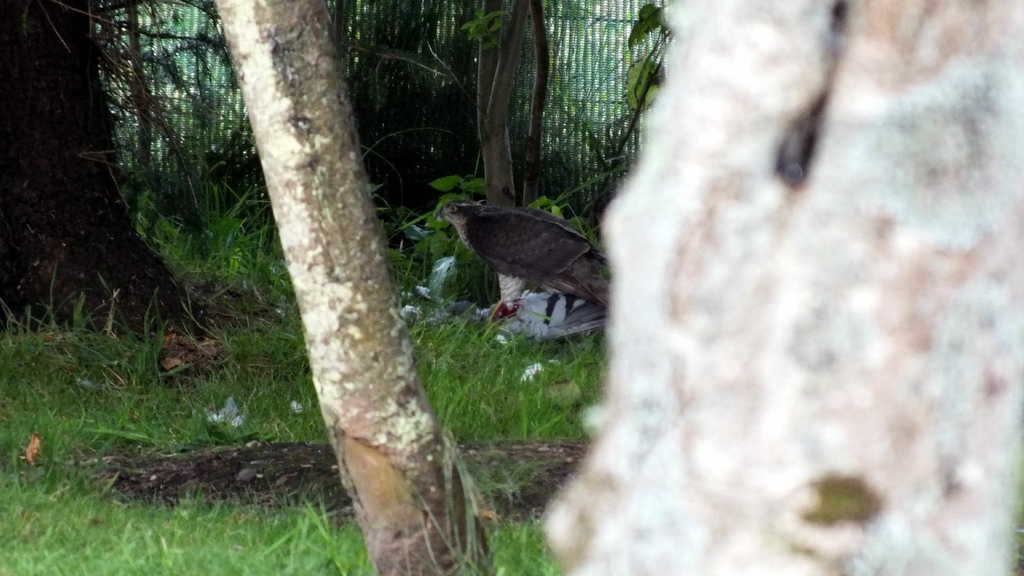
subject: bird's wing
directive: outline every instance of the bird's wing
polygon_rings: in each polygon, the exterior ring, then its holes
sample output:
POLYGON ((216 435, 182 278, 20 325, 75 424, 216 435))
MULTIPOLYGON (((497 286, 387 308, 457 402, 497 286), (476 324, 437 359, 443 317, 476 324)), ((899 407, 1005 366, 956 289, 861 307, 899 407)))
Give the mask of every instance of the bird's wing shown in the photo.
POLYGON ((550 277, 543 283, 550 289, 574 295, 580 298, 606 306, 609 302, 609 285, 607 280, 590 261, 580 258, 562 273, 550 277))
POLYGON ((465 239, 468 246, 482 259, 501 273, 543 282, 545 278, 562 273, 581 257, 594 249, 588 240, 564 221, 554 222, 555 217, 538 217, 537 213, 546 214, 542 211, 504 210, 482 210, 466 223, 465 239))
POLYGON ((593 260, 600 264, 608 264, 604 254, 590 242, 589 238, 580 232, 567 220, 556 216, 546 211, 534 208, 517 208, 516 210, 526 214, 540 221, 544 221, 556 225, 567 232, 574 237, 586 242, 590 247, 590 252, 587 254, 588 258, 593 260))
MULTIPOLYGON (((608 301, 608 284, 594 264, 603 261, 603 257, 590 242, 567 222, 542 211, 493 207, 481 207, 458 223, 460 236, 465 244, 500 275, 530 280, 548 288, 606 305, 608 301)), ((502 297, 512 296, 503 292, 502 297)))

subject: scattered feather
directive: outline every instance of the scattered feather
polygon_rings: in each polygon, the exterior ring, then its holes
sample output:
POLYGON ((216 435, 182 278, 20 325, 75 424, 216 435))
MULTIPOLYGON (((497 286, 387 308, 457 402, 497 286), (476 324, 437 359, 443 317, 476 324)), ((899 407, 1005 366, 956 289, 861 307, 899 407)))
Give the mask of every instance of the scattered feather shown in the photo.
POLYGON ((437 260, 434 265, 428 282, 430 291, 435 297, 440 298, 440 295, 444 293, 444 288, 448 280, 453 276, 456 269, 456 261, 455 256, 446 256, 437 260))
POLYGON ((422 311, 419 306, 407 305, 400 310, 400 316, 408 323, 413 323, 419 320, 422 315, 422 311))
POLYGON ((543 369, 543 365, 540 363, 536 363, 527 367, 524 371, 521 377, 521 381, 525 382, 534 380, 537 373, 541 372, 543 369))
POLYGON ((228 423, 233 427, 239 427, 244 423, 246 418, 244 414, 240 413, 237 403, 233 397, 229 397, 226 401, 224 406, 220 411, 216 411, 207 410, 208 421, 213 423, 222 422, 228 423))

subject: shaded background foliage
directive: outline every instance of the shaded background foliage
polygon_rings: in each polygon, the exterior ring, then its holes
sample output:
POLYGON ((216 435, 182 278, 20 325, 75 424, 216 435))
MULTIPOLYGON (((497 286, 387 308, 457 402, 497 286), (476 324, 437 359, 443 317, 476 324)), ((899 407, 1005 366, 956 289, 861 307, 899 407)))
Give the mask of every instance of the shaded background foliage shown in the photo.
MULTIPOLYGON (((166 217, 196 236, 197 248, 203 249, 208 213, 248 198, 238 217, 251 220, 270 219, 258 158, 212 0, 114 2, 98 0, 95 36, 105 55, 104 80, 117 123, 115 135, 120 154, 122 193, 144 232, 166 217)), ((480 173, 474 101, 477 46, 460 27, 473 18, 479 3, 469 0, 402 2, 387 0, 350 0, 342 3, 346 14, 347 76, 356 111, 368 171, 381 205, 422 210, 432 207, 440 194, 426 184, 443 175, 480 173)), ((552 64, 544 131, 541 195, 563 197, 582 213, 607 196, 637 149, 638 135, 624 139, 632 112, 626 103, 624 81, 633 56, 625 43, 642 2, 635 0, 577 0, 546 5, 552 64)), ((510 130, 517 171, 521 170, 534 66, 532 30, 528 26, 510 111, 510 130)))

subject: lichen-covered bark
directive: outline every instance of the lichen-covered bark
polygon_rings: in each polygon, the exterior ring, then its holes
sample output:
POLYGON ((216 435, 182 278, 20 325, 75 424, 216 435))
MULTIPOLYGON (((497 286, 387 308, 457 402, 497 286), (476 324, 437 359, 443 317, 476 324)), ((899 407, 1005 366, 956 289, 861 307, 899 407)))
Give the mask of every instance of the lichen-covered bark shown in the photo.
POLYGON ((283 0, 218 0, 218 5, 253 127, 275 215, 301 313, 315 385, 346 487, 351 493, 371 557, 379 574, 433 574, 451 572, 463 558, 474 558, 486 548, 478 525, 467 527, 475 518, 435 417, 419 384, 407 330, 400 316, 382 228, 371 201, 350 104, 337 74, 327 12, 322 2, 283 0))
POLYGON ((1024 270, 1018 255, 1024 240, 1024 4, 1014 0, 984 2, 875 0, 858 2, 728 0, 680 3, 668 83, 655 107, 651 137, 641 163, 607 219, 608 247, 615 273, 610 334, 612 356, 603 429, 580 477, 561 497, 548 518, 549 541, 571 575, 779 574, 920 575, 987 575, 1008 573, 1024 370, 1024 270))

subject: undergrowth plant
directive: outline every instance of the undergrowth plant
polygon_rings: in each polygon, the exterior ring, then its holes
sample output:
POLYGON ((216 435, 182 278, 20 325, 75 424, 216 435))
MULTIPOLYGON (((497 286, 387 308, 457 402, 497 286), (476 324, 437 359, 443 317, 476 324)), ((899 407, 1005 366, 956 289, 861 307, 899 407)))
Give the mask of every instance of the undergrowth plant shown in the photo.
MULTIPOLYGON (((499 298, 494 272, 490 270, 463 245, 453 227, 447 222, 436 219, 435 211, 451 200, 475 199, 485 195, 484 180, 476 176, 449 175, 434 180, 428 184, 441 194, 434 208, 420 215, 405 207, 380 209, 389 241, 389 252, 401 283, 407 291, 419 284, 429 288, 433 298, 437 301, 467 299, 482 305, 494 303, 499 298)), ((532 203, 531 207, 551 212, 555 216, 568 219, 575 227, 597 244, 597 232, 585 219, 575 215, 566 201, 567 193, 554 199, 543 196, 532 203)))
POLYGON ((160 218, 151 223, 138 223, 137 228, 142 232, 148 231, 145 237, 160 253, 176 273, 188 282, 212 282, 227 287, 246 289, 257 288, 278 296, 291 294, 290 283, 268 201, 254 190, 237 195, 225 184, 207 182, 205 186, 208 210, 205 230, 197 235, 183 224, 170 219, 160 218), (238 198, 233 204, 225 204, 226 198, 238 198))

